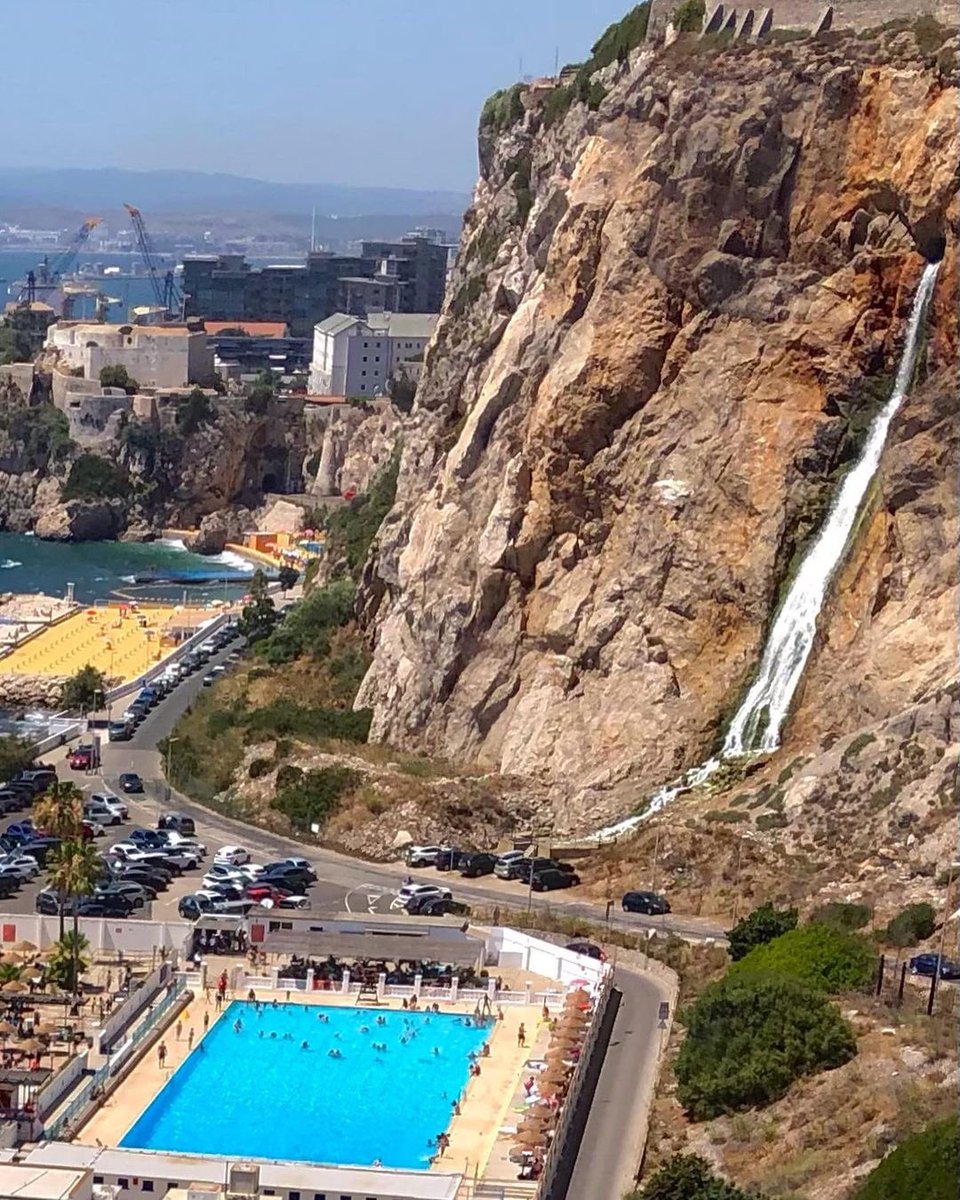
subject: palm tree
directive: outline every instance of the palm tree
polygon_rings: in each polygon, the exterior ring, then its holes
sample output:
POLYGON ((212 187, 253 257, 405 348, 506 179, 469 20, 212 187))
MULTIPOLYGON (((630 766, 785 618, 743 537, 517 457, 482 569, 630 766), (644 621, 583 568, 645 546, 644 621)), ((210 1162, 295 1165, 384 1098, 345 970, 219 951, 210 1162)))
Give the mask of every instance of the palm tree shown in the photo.
MULTIPOLYGON (((37 801, 34 810, 36 827, 50 832, 64 843, 79 840, 81 835, 83 808, 83 793, 71 782, 59 782, 51 786, 37 801)), ((51 876, 51 882, 57 890, 59 917, 59 939, 64 937, 64 912, 65 900, 68 890, 63 884, 64 877, 59 868, 63 857, 61 852, 51 876)))
MULTIPOLYGON (((62 893, 78 898, 92 894, 101 875, 102 861, 93 846, 80 840, 65 841, 60 849, 51 878, 62 893)), ((80 973, 80 946, 81 938, 78 925, 79 916, 74 903, 73 912, 73 942, 74 960, 72 976, 74 994, 78 989, 80 973)), ((61 943, 65 939, 61 933, 61 943)))
POLYGON ((44 969, 45 982, 54 984, 63 990, 71 990, 76 993, 79 978, 89 965, 89 959, 85 956, 89 948, 89 941, 82 933, 70 931, 52 947, 44 969))

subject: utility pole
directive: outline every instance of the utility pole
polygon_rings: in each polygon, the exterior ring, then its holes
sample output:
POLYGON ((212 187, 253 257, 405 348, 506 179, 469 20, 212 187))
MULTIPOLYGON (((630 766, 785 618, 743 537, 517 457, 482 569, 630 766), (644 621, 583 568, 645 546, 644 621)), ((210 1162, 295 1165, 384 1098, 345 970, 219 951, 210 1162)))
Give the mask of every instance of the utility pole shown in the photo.
POLYGON ((932 1015, 936 992, 940 980, 944 949, 947 924, 950 919, 951 904, 950 900, 954 879, 954 866, 948 873, 947 885, 937 955, 936 967, 931 984, 927 1007, 927 1016, 932 1015))

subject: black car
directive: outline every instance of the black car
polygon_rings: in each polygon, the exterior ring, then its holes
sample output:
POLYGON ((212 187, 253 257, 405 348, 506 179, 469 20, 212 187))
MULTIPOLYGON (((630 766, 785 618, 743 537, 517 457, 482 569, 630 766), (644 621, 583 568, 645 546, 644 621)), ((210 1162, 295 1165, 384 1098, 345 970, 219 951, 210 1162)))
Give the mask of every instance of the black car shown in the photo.
POLYGON ((406 912, 411 915, 426 916, 465 915, 469 914, 470 910, 468 905, 448 897, 432 895, 418 897, 412 897, 404 907, 406 912))
POLYGON ((2 874, 0 877, 0 899, 6 899, 14 895, 19 887, 21 880, 13 875, 2 874))
POLYGON ((35 858, 41 867, 45 866, 49 856, 61 847, 61 839, 54 837, 42 837, 24 842, 21 847, 22 852, 35 858))
POLYGON ((607 956, 600 946, 595 943, 587 941, 575 941, 567 944, 566 949, 575 953, 596 959, 604 962, 607 956))
POLYGON ((153 889, 131 880, 119 880, 98 886, 95 893, 95 898, 107 898, 119 896, 129 900, 133 908, 138 909, 143 907, 149 901, 155 899, 156 893, 153 889))
POLYGON ((526 858, 518 860, 518 870, 515 877, 527 883, 530 881, 531 874, 535 876, 547 870, 561 871, 568 874, 574 872, 571 864, 559 862, 549 857, 537 857, 533 858, 526 858))
POLYGON ((624 895, 622 901, 622 911, 651 915, 664 915, 671 911, 669 903, 663 895, 649 891, 631 891, 624 895))
POLYGON ((456 848, 447 847, 441 849, 437 854, 434 864, 435 868, 439 871, 450 871, 458 868, 463 857, 462 852, 456 848))
POLYGON ((110 742, 129 741, 132 737, 133 731, 129 722, 125 721, 114 721, 109 723, 108 728, 108 737, 110 742))
POLYGON ((157 830, 175 831, 186 837, 194 837, 196 830, 193 818, 174 812, 161 814, 157 822, 157 830))
POLYGON ((82 898, 77 901, 75 907, 76 915, 82 917, 128 917, 134 908, 133 900, 125 896, 115 895, 102 895, 98 897, 82 898))
POLYGON ((461 857, 459 868, 460 875, 467 878, 474 878, 485 875, 492 874, 496 860, 496 856, 488 853, 479 852, 466 854, 461 857))
POLYGON ((143 781, 137 773, 130 772, 119 775, 119 784, 121 791, 128 794, 135 793, 139 794, 144 792, 143 781))
POLYGON ((294 894, 302 894, 313 881, 307 873, 301 870, 289 867, 283 869, 279 868, 268 868, 259 874, 254 882, 266 884, 289 891, 294 894))
POLYGON ((934 953, 923 953, 910 958, 908 966, 911 974, 932 977, 937 973, 942 980, 960 980, 960 965, 946 958, 934 953))
POLYGON ((191 921, 197 921, 203 914, 215 911, 215 903, 210 898, 194 895, 186 895, 179 900, 178 907, 178 913, 181 918, 191 921))
POLYGON ((580 884, 580 878, 573 872, 552 868, 542 870, 532 876, 531 889, 538 892, 568 888, 580 884))

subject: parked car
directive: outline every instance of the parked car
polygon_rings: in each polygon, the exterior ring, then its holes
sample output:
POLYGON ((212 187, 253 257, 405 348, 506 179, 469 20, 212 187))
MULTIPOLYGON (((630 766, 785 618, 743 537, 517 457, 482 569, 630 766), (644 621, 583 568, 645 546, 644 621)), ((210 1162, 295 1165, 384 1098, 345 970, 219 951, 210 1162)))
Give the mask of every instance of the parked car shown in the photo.
POLYGON ((214 863, 226 863, 236 865, 241 865, 250 861, 250 853, 242 847, 234 845, 227 845, 219 849, 214 856, 214 863))
POLYGON ((234 883, 239 884, 249 882, 248 878, 237 868, 228 863, 214 863, 207 871, 203 878, 203 885, 210 887, 225 883, 234 883))
POLYGON ((415 846, 408 847, 405 856, 405 862, 408 867, 424 867, 434 865, 441 850, 439 846, 415 846))
POLYGON ((0 866, 15 872, 21 879, 33 879, 39 874, 40 866, 35 857, 14 851, 5 855, 0 861, 0 866))
POLYGON ((6 815, 23 807, 25 801, 22 793, 11 789, 0 789, 0 814, 6 815))
POLYGON ((305 858, 297 856, 292 856, 281 860, 283 864, 294 869, 302 872, 313 881, 317 880, 317 875, 310 861, 305 858))
POLYGON ((463 854, 458 848, 446 847, 440 850, 437 855, 434 863, 435 867, 438 871, 452 871, 459 867, 463 854))
POLYGON ((59 849, 62 840, 55 837, 37 837, 29 841, 23 843, 22 848, 23 852, 36 858, 40 866, 44 867, 50 854, 59 849))
POLYGON ((205 674, 202 680, 202 686, 206 688, 212 686, 217 680, 218 676, 212 672, 205 674))
POLYGON ((162 813, 157 822, 157 829, 175 831, 181 834, 191 836, 195 834, 195 823, 193 818, 177 812, 162 813))
POLYGON ((94 759, 94 752, 92 746, 80 746, 70 753, 67 760, 70 767, 75 770, 87 770, 92 767, 94 759))
POLYGON ((172 878, 172 873, 167 869, 155 865, 119 864, 120 869, 110 874, 112 878, 120 881, 137 883, 154 892, 154 896, 168 887, 172 878))
POLYGON ((166 843, 160 836, 157 831, 140 828, 136 828, 128 832, 125 840, 143 848, 152 848, 161 850, 165 847, 166 843))
POLYGON ((6 899, 12 896, 18 890, 21 880, 11 874, 0 876, 0 899, 6 899))
POLYGON ((215 911, 215 902, 211 898, 197 894, 188 894, 181 898, 178 904, 178 912, 181 917, 190 921, 197 921, 203 914, 215 911))
POLYGON ((587 941, 575 941, 567 944, 566 949, 575 953, 596 959, 600 961, 606 961, 607 955, 600 946, 595 943, 587 941))
POLYGON ((452 899, 452 892, 447 888, 432 884, 408 884, 401 887, 398 894, 404 908, 412 901, 418 902, 429 897, 436 897, 446 899, 452 899))
POLYGON ((108 724, 108 740, 111 742, 119 742, 131 740, 134 731, 130 722, 123 720, 118 721, 113 721, 108 724))
POLYGON ((468 905, 445 896, 427 896, 411 899, 405 906, 406 912, 410 915, 426 916, 467 915, 470 910, 468 905))
MULTIPOLYGON (((54 892, 44 888, 38 894, 35 901, 36 912, 43 915, 57 915, 59 911, 59 896, 54 892)), ((64 900, 64 910, 66 914, 72 912, 72 902, 74 898, 65 895, 64 900)))
POLYGON ((624 895, 622 901, 622 911, 627 912, 641 913, 649 915, 664 915, 671 911, 669 903, 663 895, 649 891, 631 891, 624 895))
POLYGON ((75 911, 78 916, 85 917, 128 917, 134 908, 132 900, 128 897, 116 894, 78 899, 75 904, 75 911))
POLYGON ((117 896, 126 898, 133 909, 142 909, 146 903, 155 898, 156 894, 153 890, 129 880, 117 880, 117 881, 99 885, 95 891, 95 897, 106 898, 117 896))
POLYGON ((285 889, 278 888, 270 884, 265 884, 253 881, 246 886, 245 893, 250 899, 262 904, 266 899, 274 903, 293 894, 285 889))
POLYGON ((494 870, 495 877, 507 880, 520 879, 523 868, 524 856, 521 854, 516 857, 501 857, 496 860, 494 870))
POLYGON ((137 773, 131 772, 126 772, 119 776, 119 784, 121 791, 127 794, 142 794, 144 790, 143 782, 141 778, 137 773))
POLYGON ((101 821, 105 824, 117 823, 112 818, 118 818, 122 821, 127 819, 129 812, 128 805, 118 797, 110 793, 92 793, 87 799, 86 804, 95 805, 110 814, 111 819, 101 821))
POLYGON ((531 885, 532 891, 541 892, 562 889, 577 886, 581 881, 575 873, 552 868, 541 871, 533 875, 531 885))
POLYGON ((271 868, 264 868, 256 877, 256 883, 268 884, 301 894, 305 892, 313 880, 300 870, 290 867, 271 868))
POLYGON ((311 906, 310 899, 304 895, 291 895, 283 897, 277 901, 275 907, 280 909, 297 910, 308 910, 311 906))
POLYGON ((88 841, 105 836, 105 831, 104 826, 100 823, 85 816, 81 823, 81 836, 84 841, 88 841))
POLYGON ((36 767, 19 772, 13 782, 22 782, 30 784, 33 788, 35 794, 39 794, 55 784, 58 779, 56 770, 49 767, 36 767))
POLYGON ((462 877, 473 878, 493 873, 497 861, 495 856, 489 853, 479 852, 462 855, 459 866, 459 872, 462 877))
POLYGON ((909 959, 908 968, 911 974, 932 977, 936 974, 943 980, 955 980, 960 979, 960 965, 946 958, 934 953, 923 953, 909 959))
POLYGON ((207 854, 207 846, 195 837, 183 835, 175 830, 161 830, 160 835, 162 840, 161 844, 196 851, 201 857, 207 854))
POLYGON ((531 875, 535 875, 546 870, 559 870, 568 873, 573 873, 572 864, 560 862, 551 858, 539 856, 532 858, 525 858, 518 860, 516 877, 524 882, 529 883, 531 875))

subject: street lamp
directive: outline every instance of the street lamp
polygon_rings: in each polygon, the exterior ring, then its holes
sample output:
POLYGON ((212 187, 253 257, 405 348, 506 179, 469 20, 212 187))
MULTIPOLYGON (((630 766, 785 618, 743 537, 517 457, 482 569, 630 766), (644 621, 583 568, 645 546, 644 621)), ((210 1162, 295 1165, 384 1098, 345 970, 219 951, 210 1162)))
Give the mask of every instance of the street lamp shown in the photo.
POLYGON ((170 736, 167 740, 166 763, 166 773, 167 797, 169 801, 171 787, 172 767, 172 748, 174 743, 180 740, 177 736, 170 736))

